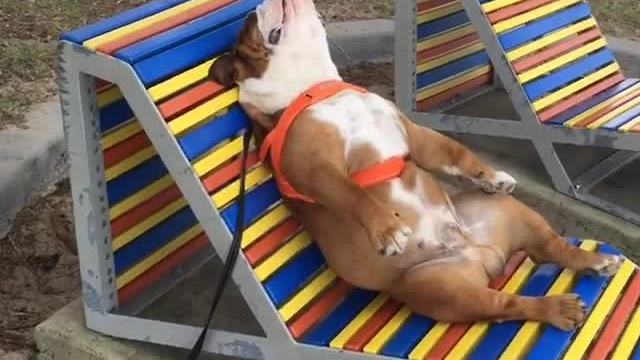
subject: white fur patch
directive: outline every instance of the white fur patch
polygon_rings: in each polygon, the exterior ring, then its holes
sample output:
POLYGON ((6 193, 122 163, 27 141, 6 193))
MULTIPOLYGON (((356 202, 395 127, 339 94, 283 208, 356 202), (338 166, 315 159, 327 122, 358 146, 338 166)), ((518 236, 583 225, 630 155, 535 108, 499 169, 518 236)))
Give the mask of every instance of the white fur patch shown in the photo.
POLYGON ((407 207, 411 208, 418 216, 419 221, 413 229, 413 233, 409 240, 411 243, 420 243, 433 246, 444 243, 440 237, 440 231, 445 224, 456 223, 455 219, 448 207, 443 205, 437 206, 429 204, 426 200, 426 196, 423 192, 421 186, 418 186, 414 189, 408 189, 400 179, 395 179, 390 182, 391 188, 391 198, 393 202, 400 203, 407 207))
POLYGON ((348 159, 350 153, 364 145, 369 145, 379 153, 379 159, 371 159, 371 163, 398 156, 404 156, 408 154, 407 133, 392 105, 378 95, 371 93, 362 94, 352 91, 345 91, 310 108, 315 119, 332 125, 337 129, 345 144, 345 159, 348 159))

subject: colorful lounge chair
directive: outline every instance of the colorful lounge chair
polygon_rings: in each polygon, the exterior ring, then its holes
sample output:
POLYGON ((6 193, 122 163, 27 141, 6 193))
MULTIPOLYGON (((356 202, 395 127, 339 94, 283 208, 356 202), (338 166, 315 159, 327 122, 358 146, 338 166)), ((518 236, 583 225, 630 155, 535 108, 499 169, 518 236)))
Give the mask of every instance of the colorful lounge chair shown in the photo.
POLYGON ((532 141, 556 189, 561 192, 591 204, 625 219, 640 224, 640 214, 620 204, 616 204, 592 194, 593 187, 623 167, 640 158, 640 82, 636 79, 625 79, 585 0, 437 0, 411 1, 397 0, 396 5, 396 91, 398 104, 417 122, 445 131, 507 137, 532 141), (446 110, 490 89, 492 74, 495 78, 494 85, 507 91, 521 121, 511 121, 445 114, 446 110), (577 177, 570 177, 553 144, 568 144, 608 148, 618 150, 590 169, 577 177))
MULTIPOLYGON (((63 35, 60 44, 60 89, 71 167, 71 179, 87 327, 115 337, 190 349, 200 331, 197 327, 140 317, 139 312, 212 257, 214 252, 225 258, 238 214, 239 154, 243 151, 242 136, 249 122, 237 103, 237 89, 224 88, 208 79, 209 65, 232 44, 246 15, 260 0, 159 0, 63 35)), ((389 358, 432 359, 495 358, 578 359, 588 350, 590 359, 603 359, 612 352, 617 360, 640 355, 636 345, 640 332, 640 273, 628 259, 613 278, 580 276, 552 265, 539 266, 519 255, 510 260, 504 276, 491 284, 494 288, 531 295, 554 294, 574 291, 581 295, 591 311, 587 323, 575 332, 564 332, 532 322, 457 324, 438 323, 418 315, 386 295, 358 289, 343 281, 328 267, 317 246, 286 209, 269 172, 250 151, 250 170, 247 175, 246 222, 242 243, 243 251, 232 277, 264 332, 265 337, 212 329, 205 351, 254 359, 358 359, 389 358)), ((617 253, 614 247, 588 240, 573 240, 586 250, 617 253)))

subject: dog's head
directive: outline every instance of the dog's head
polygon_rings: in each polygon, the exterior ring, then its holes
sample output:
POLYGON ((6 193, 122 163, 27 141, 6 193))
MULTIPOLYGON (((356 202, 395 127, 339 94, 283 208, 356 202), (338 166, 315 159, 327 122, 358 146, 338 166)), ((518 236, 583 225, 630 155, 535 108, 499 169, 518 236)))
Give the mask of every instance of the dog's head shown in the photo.
POLYGON ((262 113, 270 115, 286 107, 296 96, 316 83, 331 79, 340 79, 337 70, 331 59, 325 30, 312 0, 267 0, 248 16, 238 38, 238 42, 230 52, 221 56, 212 66, 210 73, 214 80, 226 86, 238 84, 240 88, 240 103, 256 106, 262 113))

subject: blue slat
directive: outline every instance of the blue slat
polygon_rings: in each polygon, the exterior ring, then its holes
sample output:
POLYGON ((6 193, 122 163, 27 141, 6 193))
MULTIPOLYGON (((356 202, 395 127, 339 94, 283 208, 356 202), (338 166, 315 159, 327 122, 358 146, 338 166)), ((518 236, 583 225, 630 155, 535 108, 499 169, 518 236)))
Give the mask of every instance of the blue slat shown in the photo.
MULTIPOLYGON (((482 341, 471 354, 469 359, 476 360, 497 359, 511 342, 518 332, 524 323, 524 321, 509 321, 499 324, 492 324, 490 330, 482 341)), ((540 265, 529 279, 520 293, 523 296, 544 296, 559 276, 563 269, 556 265, 550 264, 540 265)), ((576 246, 577 240, 573 239, 569 241, 576 246)))
POLYGON ((320 250, 314 242, 301 252, 290 262, 283 267, 264 283, 264 287, 276 307, 280 307, 305 284, 312 279, 313 275, 321 271, 326 262, 320 250))
POLYGON ((534 101, 542 97, 547 93, 555 89, 561 88, 565 85, 577 80, 585 76, 610 63, 615 61, 614 55, 609 49, 605 48, 584 59, 563 68, 551 74, 525 85, 524 88, 530 100, 534 101))
POLYGON ((387 356, 403 358, 407 358, 410 353, 419 342, 435 324, 435 321, 429 318, 416 314, 412 314, 405 324, 401 327, 391 340, 386 344, 381 353, 382 355, 387 356))
POLYGON ((112 206, 141 190, 167 173, 167 169, 162 162, 159 157, 155 156, 133 169, 112 180, 107 183, 107 192, 109 205, 112 206))
POLYGON ((605 124, 600 127, 608 130, 616 130, 627 123, 640 115, 640 105, 636 105, 636 106, 630 109, 619 116, 613 119, 605 124))
POLYGON ((134 114, 128 103, 127 103, 125 99, 121 99, 99 110, 100 125, 102 133, 104 133, 125 122, 133 118, 134 114))
POLYGON ((640 341, 636 346, 636 347, 634 351, 630 360, 640 360, 640 341))
POLYGON ((212 31, 168 50, 143 60, 135 64, 134 67, 142 82, 148 87, 154 85, 201 63, 206 60, 221 54, 230 49, 233 45, 244 23, 243 18, 212 31))
POLYGON ((372 301, 375 297, 377 293, 361 289, 354 289, 342 303, 319 324, 303 337, 302 342, 305 343, 320 346, 328 346, 331 340, 372 301))
POLYGON ((224 115, 216 119, 210 120, 209 122, 184 136, 177 139, 187 158, 192 160, 202 155, 222 141, 233 137, 249 125, 249 119, 239 105, 235 105, 224 115))
POLYGON ((640 80, 634 79, 627 79, 609 89, 566 111, 558 115, 547 122, 549 124, 561 125, 577 116, 578 115, 596 106, 637 83, 640 80))
POLYGON ((115 56, 131 64, 135 63, 197 37, 216 28, 241 19, 250 11, 263 1, 261 0, 250 0, 246 1, 240 1, 222 8, 216 11, 194 20, 182 26, 177 27, 115 52, 115 56))
MULTIPOLYGON (((564 353, 570 344, 575 331, 563 331, 552 326, 547 326, 541 336, 528 355, 527 359, 532 360, 552 360, 561 358, 564 353)), ((582 275, 577 282, 572 292, 579 295, 589 311, 594 307, 599 297, 610 281, 612 277, 605 277, 589 275, 582 275)), ((600 248, 600 253, 613 254, 620 254, 612 245, 603 244, 600 248)))
POLYGON ((198 221, 188 206, 182 209, 128 244, 115 252, 114 259, 115 273, 119 275, 151 254, 195 225, 198 221))
POLYGON ((417 86, 419 90, 425 87, 436 83, 457 74, 459 74, 480 66, 489 63, 489 58, 485 51, 480 51, 435 69, 422 73, 417 76, 417 86))
POLYGON ((61 39, 80 44, 87 40, 91 39, 115 29, 119 28, 167 9, 175 6, 188 0, 157 0, 138 7, 121 13, 113 17, 102 20, 92 24, 62 34, 61 39))
POLYGON ((508 51, 515 48, 520 45, 535 39, 548 33, 568 26, 573 23, 591 16, 591 12, 587 3, 582 3, 578 5, 557 13, 551 16, 516 29, 499 36, 499 40, 502 45, 504 50, 508 51))
MULTIPOLYGON (((272 205, 281 199, 281 196, 274 180, 269 180, 246 194, 245 203, 245 226, 253 222, 257 217, 263 213, 272 205)), ((236 220, 238 215, 238 203, 236 202, 231 205, 222 212, 222 215, 229 229, 235 229, 236 220)))
POLYGON ((469 23, 469 19, 465 12, 466 11, 460 11, 442 18, 427 22, 422 24, 418 26, 417 34, 418 40, 423 40, 426 38, 431 37, 444 32, 464 25, 469 23))

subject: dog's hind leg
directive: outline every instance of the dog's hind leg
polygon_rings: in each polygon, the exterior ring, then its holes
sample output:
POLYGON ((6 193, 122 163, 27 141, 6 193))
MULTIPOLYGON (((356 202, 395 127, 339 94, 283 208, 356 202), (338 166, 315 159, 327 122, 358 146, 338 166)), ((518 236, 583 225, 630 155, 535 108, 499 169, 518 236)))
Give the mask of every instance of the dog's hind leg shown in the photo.
POLYGON ((523 245, 525 250, 536 263, 554 263, 567 268, 580 272, 593 272, 603 276, 611 275, 617 272, 622 260, 620 256, 608 255, 584 250, 570 243, 564 238, 555 232, 542 216, 529 208, 513 199, 514 205, 514 215, 526 223, 526 231, 520 233, 524 236, 523 245))
POLYGON ((489 279, 480 263, 460 258, 443 260, 419 265, 409 270, 398 280, 390 291, 393 297, 407 304, 413 311, 443 322, 505 321, 512 320, 533 320, 548 323, 565 330, 573 329, 582 323, 585 317, 584 306, 576 294, 542 297, 527 297, 505 293, 487 287, 489 279))

